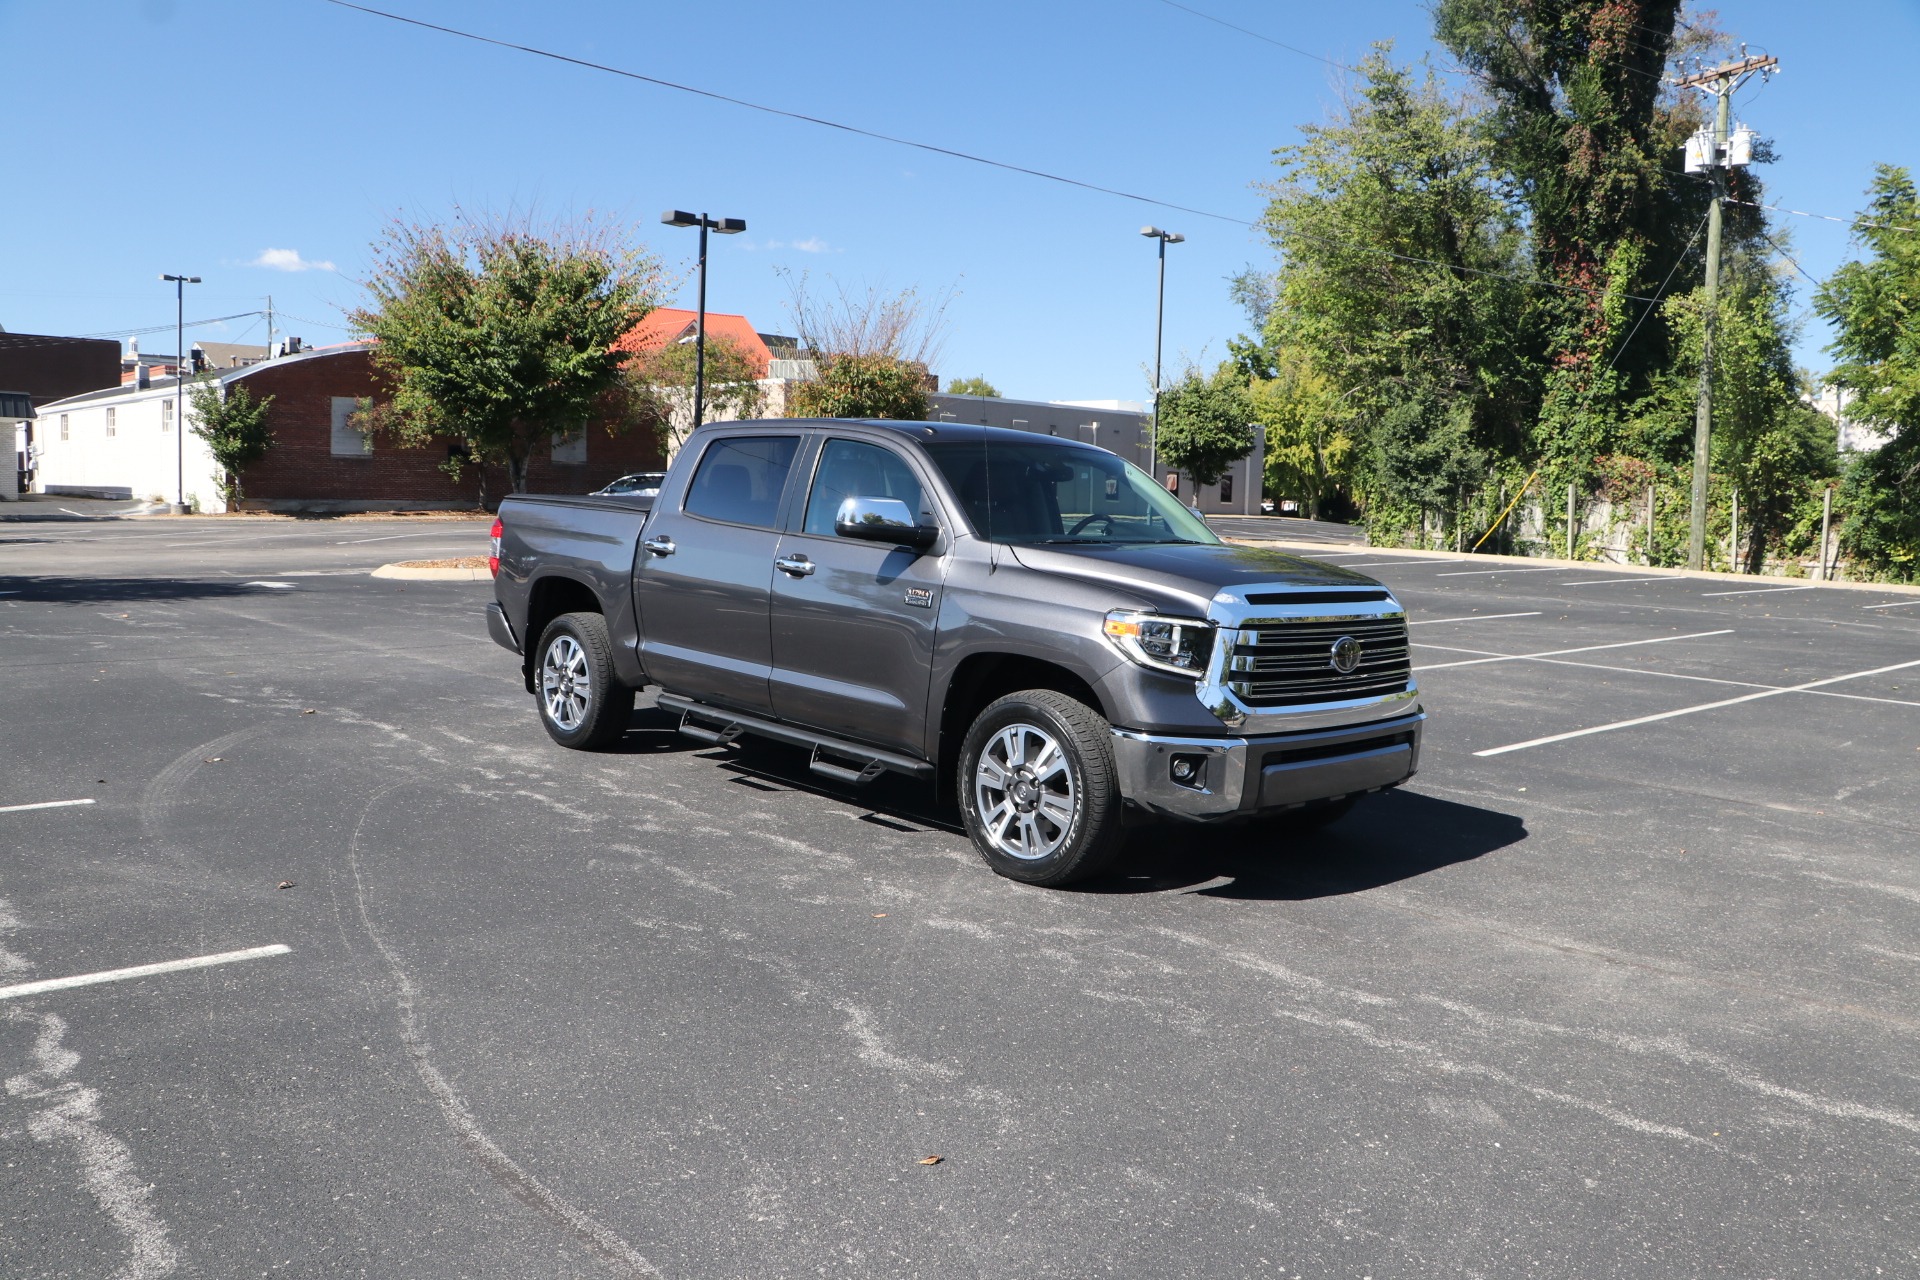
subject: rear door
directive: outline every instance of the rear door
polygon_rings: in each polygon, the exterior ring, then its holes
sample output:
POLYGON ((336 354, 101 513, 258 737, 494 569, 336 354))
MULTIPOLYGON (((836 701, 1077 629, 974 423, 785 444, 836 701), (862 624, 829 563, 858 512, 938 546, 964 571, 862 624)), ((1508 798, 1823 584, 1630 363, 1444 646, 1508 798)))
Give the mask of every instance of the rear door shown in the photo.
POLYGON ((768 681, 771 664, 769 593, 793 464, 803 439, 800 432, 717 436, 707 442, 680 500, 656 507, 643 531, 634 571, 634 593, 640 617, 641 658, 649 679, 670 691, 746 711, 765 714, 772 709, 768 681))
POLYGON ((926 705, 950 535, 926 551, 836 536, 832 525, 841 501, 848 496, 900 499, 927 525, 943 524, 925 478, 907 454, 870 441, 830 437, 823 442, 805 494, 797 493, 789 532, 782 538, 772 586, 773 707, 781 718, 870 744, 914 755, 923 755, 926 705))

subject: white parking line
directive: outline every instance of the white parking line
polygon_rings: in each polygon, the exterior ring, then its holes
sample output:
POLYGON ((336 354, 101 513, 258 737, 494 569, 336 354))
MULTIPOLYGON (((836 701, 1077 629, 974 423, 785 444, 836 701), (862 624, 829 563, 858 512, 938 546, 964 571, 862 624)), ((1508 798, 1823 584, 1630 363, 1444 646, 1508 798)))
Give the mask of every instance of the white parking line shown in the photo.
POLYGON ((1769 689, 1742 696, 1534 739, 1475 752, 1476 757, 1488 757, 1630 727, 1653 723, 1682 716, 1782 695, 1818 689, 1833 684, 1920 666, 1920 658, 1902 663, 1833 677, 1789 687, 1769 689))
POLYGON ((1448 623, 1472 622, 1499 619, 1540 616, 1540 611, 1531 611, 1489 615, 1476 615, 1464 617, 1433 619, 1421 619, 1410 622, 1409 626, 1448 623))
POLYGON ((1702 597, 1734 596, 1774 592, 1801 591, 1815 589, 1813 585, 1797 585, 1768 588, 1748 589, 1702 593, 1702 597))
POLYGON ((394 540, 428 537, 439 537, 451 540, 469 541, 470 537, 465 530, 420 532, 340 541, 335 542, 334 545, 349 545, 394 540))
POLYGON ((1415 564, 1460 563, 1458 560, 1445 560, 1420 559, 1416 560, 1387 561, 1383 562, 1370 561, 1358 563, 1351 563, 1343 567, 1356 569, 1360 568, 1381 567, 1415 564))
MULTIPOLYGON (((1426 671, 1497 662, 1555 657, 1572 654, 1731 634, 1731 628, 1712 631, 1582 647, 1515 655, 1491 655, 1461 661, 1413 667, 1414 671, 1426 671)), ((1418 642, 1416 646, 1449 650, 1449 646, 1418 642)), ((1452 651, 1478 652, 1471 650, 1456 650, 1452 651)))
POLYGON ((0 813, 16 812, 77 806, 93 805, 95 802, 92 798, 31 803, 7 806, 0 806, 0 813))
POLYGON ((283 944, 273 944, 250 949, 73 976, 0 987, 0 1000, 17 998, 48 992, 173 972, 209 967, 245 960, 289 953, 291 948, 283 944))
POLYGON ((1447 573, 1438 574, 1435 576, 1481 576, 1505 573, 1526 573, 1566 571, 1565 566, 1550 566, 1542 568, 1516 569, 1501 569, 1466 571, 1455 571, 1447 573))
POLYGON ((1920 599, 1902 601, 1872 605, 1862 606, 1865 609, 1882 609, 1909 606, 1910 605, 1920 604, 1920 599))
POLYGON ((1555 584, 1564 587, 1574 587, 1596 585, 1612 585, 1632 583, 1657 582, 1667 580, 1661 577, 1648 577, 1635 579, 1621 579, 1605 578, 1555 584))
MULTIPOLYGON (((1785 687, 1771 685, 1760 682, 1734 680, 1644 668, 1627 668, 1604 664, 1545 657, 1531 660, 1545 664, 1631 675, 1709 683, 1723 686, 1752 689, 1785 691, 1785 687)), ((1920 708, 1920 701, 1904 700, 1844 693, 1829 689, 1802 690, 1811 696, 1825 697, 1920 708)))

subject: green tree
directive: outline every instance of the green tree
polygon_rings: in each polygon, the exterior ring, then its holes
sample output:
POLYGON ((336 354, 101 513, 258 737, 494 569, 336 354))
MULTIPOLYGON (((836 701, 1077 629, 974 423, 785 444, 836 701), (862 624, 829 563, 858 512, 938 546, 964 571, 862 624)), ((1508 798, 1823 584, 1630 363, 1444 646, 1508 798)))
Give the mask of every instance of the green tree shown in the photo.
POLYGON ((951 382, 947 389, 950 394, 977 396, 992 398, 999 398, 1001 394, 997 388, 982 376, 958 378, 951 382))
POLYGON ((1215 484, 1234 462, 1250 453, 1255 443, 1254 406, 1244 378, 1233 362, 1225 362, 1209 377, 1192 367, 1161 395, 1156 452, 1161 463, 1190 475, 1199 485, 1215 484))
POLYGON ((215 484, 228 511, 234 510, 243 495, 241 475, 245 468, 264 457, 275 441, 268 417, 274 397, 268 396, 255 400, 244 381, 238 381, 223 395, 219 381, 211 379, 198 382, 188 390, 194 421, 190 431, 206 443, 219 469, 215 484))
MULTIPOLYGON (((1501 192, 1501 177, 1466 105, 1446 97, 1433 77, 1393 65, 1383 44, 1362 63, 1360 84, 1349 107, 1330 124, 1304 126, 1302 143, 1275 151, 1282 176, 1273 186, 1264 224, 1281 257, 1260 352, 1237 348, 1244 372, 1263 377, 1279 374, 1279 352, 1295 353, 1326 385, 1314 395, 1342 406, 1342 420, 1353 424, 1352 481, 1376 531, 1404 531, 1425 509, 1458 510, 1461 491, 1487 484, 1492 457, 1518 455, 1532 416, 1526 389, 1537 377, 1521 223, 1501 192)), ((1235 291, 1244 302, 1259 303, 1267 292, 1244 278, 1235 291)))
POLYGON ((1853 393, 1847 405, 1848 416, 1892 434, 1889 443, 1852 463, 1840 496, 1846 516, 1841 535, 1842 547, 1874 573, 1911 580, 1920 577, 1920 230, 1920 197, 1909 169, 1884 165, 1877 167, 1866 210, 1854 222, 1854 233, 1867 251, 1865 259, 1843 264, 1816 293, 1815 310, 1834 325, 1836 336, 1829 350, 1841 360, 1829 375, 1832 383, 1853 393))
MULTIPOLYGON (((1711 187, 1681 171, 1684 140, 1706 121, 1694 91, 1671 87, 1668 67, 1686 53, 1711 53, 1725 38, 1705 24, 1679 22, 1680 0, 1439 0, 1434 9, 1436 36, 1483 85, 1489 104, 1480 129, 1528 225, 1530 251, 1544 286, 1532 300, 1543 370, 1526 388, 1536 426, 1528 453, 1548 463, 1548 486, 1586 478, 1592 460, 1622 447, 1626 425, 1673 364, 1675 338, 1650 300, 1666 289, 1686 293, 1703 280, 1705 256, 1697 252, 1711 187)), ((1764 225, 1759 180, 1753 168, 1731 170, 1724 236, 1728 248, 1762 244, 1764 225)))
POLYGON ((923 365, 884 354, 847 354, 816 357, 817 377, 794 385, 789 392, 787 409, 789 417, 800 417, 923 420, 929 412, 928 375, 923 365))
MULTIPOLYGON (((632 356, 626 370, 634 402, 647 406, 646 416, 656 423, 666 452, 676 451, 692 428, 693 389, 696 377, 697 355, 693 342, 671 344, 632 356)), ((706 421, 751 419, 761 414, 766 398, 754 357, 728 337, 710 337, 707 342, 703 414, 706 421)))
POLYGON ((461 442, 475 463, 505 467, 509 493, 525 489, 527 462, 538 444, 579 431, 596 418, 613 431, 627 430, 643 416, 617 344, 653 306, 661 275, 657 260, 610 227, 590 222, 546 229, 461 219, 446 227, 396 223, 375 246, 375 265, 366 285, 373 303, 352 313, 353 323, 375 340, 372 361, 393 388, 393 398, 365 416, 368 426, 411 448, 448 436, 461 442))
POLYGON ((1273 376, 1253 378, 1249 390, 1254 417, 1266 430, 1265 482, 1271 493, 1304 501, 1310 518, 1321 519, 1329 503, 1350 489, 1353 442, 1344 399, 1330 379, 1313 367, 1309 354, 1298 347, 1280 351, 1266 366, 1273 376))

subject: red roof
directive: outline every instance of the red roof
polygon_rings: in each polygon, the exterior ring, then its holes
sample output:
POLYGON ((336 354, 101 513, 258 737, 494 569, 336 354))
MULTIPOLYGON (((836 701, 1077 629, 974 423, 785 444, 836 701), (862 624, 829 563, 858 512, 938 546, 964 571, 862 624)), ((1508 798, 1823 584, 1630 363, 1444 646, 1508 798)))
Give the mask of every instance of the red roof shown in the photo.
MULTIPOLYGON (((616 349, 638 353, 655 350, 682 341, 692 341, 697 317, 695 311, 673 308, 658 308, 651 312, 632 330, 616 344, 616 349)), ((709 312, 706 316, 706 332, 709 340, 728 339, 752 359, 757 377, 765 377, 772 353, 744 315, 709 312)))

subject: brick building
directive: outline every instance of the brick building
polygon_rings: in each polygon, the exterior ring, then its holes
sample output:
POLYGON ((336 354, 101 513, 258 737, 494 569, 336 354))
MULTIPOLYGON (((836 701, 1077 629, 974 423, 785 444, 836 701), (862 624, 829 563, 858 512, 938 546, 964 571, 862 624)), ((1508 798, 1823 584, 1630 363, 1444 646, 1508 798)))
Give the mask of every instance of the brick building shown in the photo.
MULTIPOLYGON (((214 374, 223 390, 243 382, 255 398, 274 397, 269 419, 275 446, 241 476, 245 508, 290 511, 339 511, 469 508, 485 496, 495 503, 506 490, 503 470, 465 468, 457 481, 442 469, 459 445, 449 440, 418 449, 399 449, 382 438, 366 439, 348 422, 362 399, 387 397, 364 344, 346 344, 282 357, 214 374)), ((190 429, 182 440, 173 435, 173 378, 94 391, 39 408, 41 451, 36 491, 109 497, 173 499, 180 467, 187 499, 203 511, 221 511, 210 453, 190 429)), ((532 492, 586 493, 629 471, 657 469, 663 460, 654 434, 640 429, 618 437, 591 428, 585 433, 539 446, 529 465, 528 488, 532 492)))

